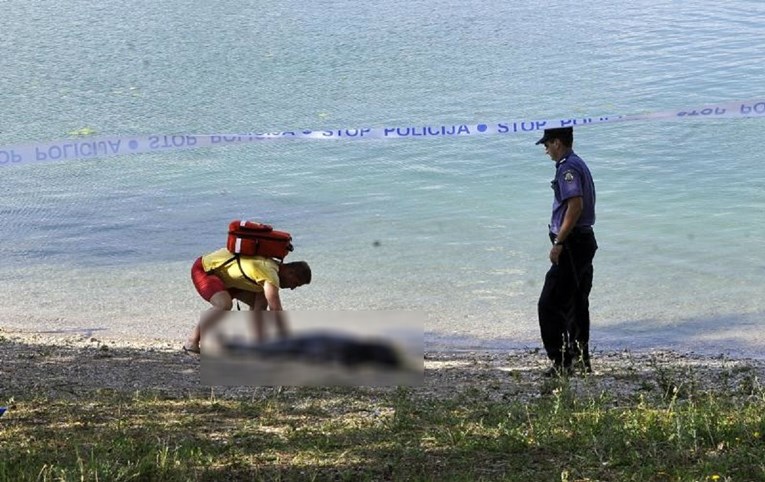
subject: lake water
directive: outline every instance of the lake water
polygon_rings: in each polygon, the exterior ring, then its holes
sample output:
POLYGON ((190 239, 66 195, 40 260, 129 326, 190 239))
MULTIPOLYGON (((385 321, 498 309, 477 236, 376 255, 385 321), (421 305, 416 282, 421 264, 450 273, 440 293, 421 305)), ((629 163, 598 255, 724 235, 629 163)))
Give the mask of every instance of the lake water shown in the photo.
MULTIPOLYGON (((757 0, 708 1, 630 0, 589 5, 571 1, 464 1, 281 2, 30 2, 0 0, 0 146, 64 139, 81 128, 99 135, 227 133, 300 129, 469 124, 527 118, 560 118, 651 112, 761 97, 765 83, 765 4, 757 0)), ((0 167, 1 326, 10 329, 83 333, 98 336, 182 339, 206 304, 194 292, 188 273, 194 258, 222 246, 230 219, 258 219, 293 233, 296 248, 290 259, 307 259, 315 271, 313 284, 282 296, 288 310, 418 310, 428 313, 425 342, 429 349, 508 349, 540 345, 535 306, 547 267, 549 213, 554 166, 535 143, 537 132, 503 136, 354 141, 289 141, 65 162, 0 167)), ((594 125, 576 129, 575 150, 592 168, 598 194, 592 340, 595 350, 665 348, 760 357, 764 352, 765 284, 765 178, 761 167, 763 118, 698 121, 660 121, 594 125)))

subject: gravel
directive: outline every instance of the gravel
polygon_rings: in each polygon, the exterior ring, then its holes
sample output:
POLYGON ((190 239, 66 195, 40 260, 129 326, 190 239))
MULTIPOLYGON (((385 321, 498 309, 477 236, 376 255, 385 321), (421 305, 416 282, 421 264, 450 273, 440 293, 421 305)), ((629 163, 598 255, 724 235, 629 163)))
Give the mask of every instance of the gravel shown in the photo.
MULTIPOLYGON (((77 335, 64 336, 0 330, 0 404, 11 398, 68 397, 76 398, 99 389, 128 393, 151 390, 173 397, 210 396, 212 390, 216 397, 248 397, 275 389, 271 387, 210 387, 201 385, 199 376, 200 357, 182 352, 180 342, 110 339, 77 335)), ((643 396, 682 395, 686 393, 719 392, 744 397, 751 395, 765 377, 765 360, 735 359, 720 355, 711 357, 670 351, 642 352, 599 352, 593 356, 593 373, 575 375, 567 379, 569 388, 579 395, 599 396, 606 394, 617 403, 633 401, 643 396)), ((543 378, 542 371, 550 365, 539 349, 527 349, 504 352, 427 352, 424 357, 425 375, 423 384, 411 388, 412 395, 425 398, 454 397, 469 390, 489 400, 528 401, 554 393, 560 386, 559 381, 543 378)), ((387 387, 365 389, 373 392, 391 390, 387 387)))

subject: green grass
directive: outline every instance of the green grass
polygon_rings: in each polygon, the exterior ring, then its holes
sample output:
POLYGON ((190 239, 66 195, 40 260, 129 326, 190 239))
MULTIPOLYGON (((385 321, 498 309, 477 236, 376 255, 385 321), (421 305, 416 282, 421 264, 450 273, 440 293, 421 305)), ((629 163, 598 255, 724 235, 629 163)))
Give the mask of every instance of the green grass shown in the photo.
POLYGON ((480 389, 470 388, 447 399, 426 398, 409 389, 295 389, 261 391, 249 400, 170 396, 159 392, 120 393, 108 390, 94 390, 69 399, 30 398, 3 401, 12 407, 0 421, 0 481, 100 480, 109 481, 264 480, 372 480, 691 481, 765 481, 765 393, 754 376, 750 384, 709 394, 695 390, 693 383, 679 383, 692 379, 692 374, 656 369, 655 381, 660 390, 648 391, 625 403, 606 393, 576 397, 568 380, 549 381, 539 388, 543 394, 528 403, 489 400, 480 389))

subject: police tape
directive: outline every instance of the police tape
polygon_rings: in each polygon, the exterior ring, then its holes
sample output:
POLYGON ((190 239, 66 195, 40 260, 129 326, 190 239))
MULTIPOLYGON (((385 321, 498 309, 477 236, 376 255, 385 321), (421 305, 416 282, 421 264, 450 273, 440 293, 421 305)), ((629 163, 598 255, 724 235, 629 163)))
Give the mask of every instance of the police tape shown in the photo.
POLYGON ((367 139, 433 138, 496 135, 534 132, 550 128, 633 121, 715 119, 765 117, 765 100, 750 101, 703 105, 699 107, 674 111, 665 111, 642 114, 539 120, 520 120, 505 122, 467 124, 418 125, 374 128, 366 127, 326 130, 302 130, 239 134, 167 135, 155 135, 89 138, 74 140, 0 147, 0 166, 95 158, 121 155, 171 151, 278 140, 297 139, 325 140, 338 139, 356 140, 367 139))

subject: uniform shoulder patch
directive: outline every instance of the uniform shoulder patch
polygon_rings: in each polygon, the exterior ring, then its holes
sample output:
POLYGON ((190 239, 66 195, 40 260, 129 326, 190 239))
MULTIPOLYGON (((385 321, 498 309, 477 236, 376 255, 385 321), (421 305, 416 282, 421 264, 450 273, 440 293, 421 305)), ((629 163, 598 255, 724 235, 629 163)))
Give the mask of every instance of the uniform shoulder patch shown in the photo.
POLYGON ((564 181, 569 182, 570 182, 574 181, 575 177, 574 171, 572 170, 568 170, 564 172, 563 177, 564 181))

